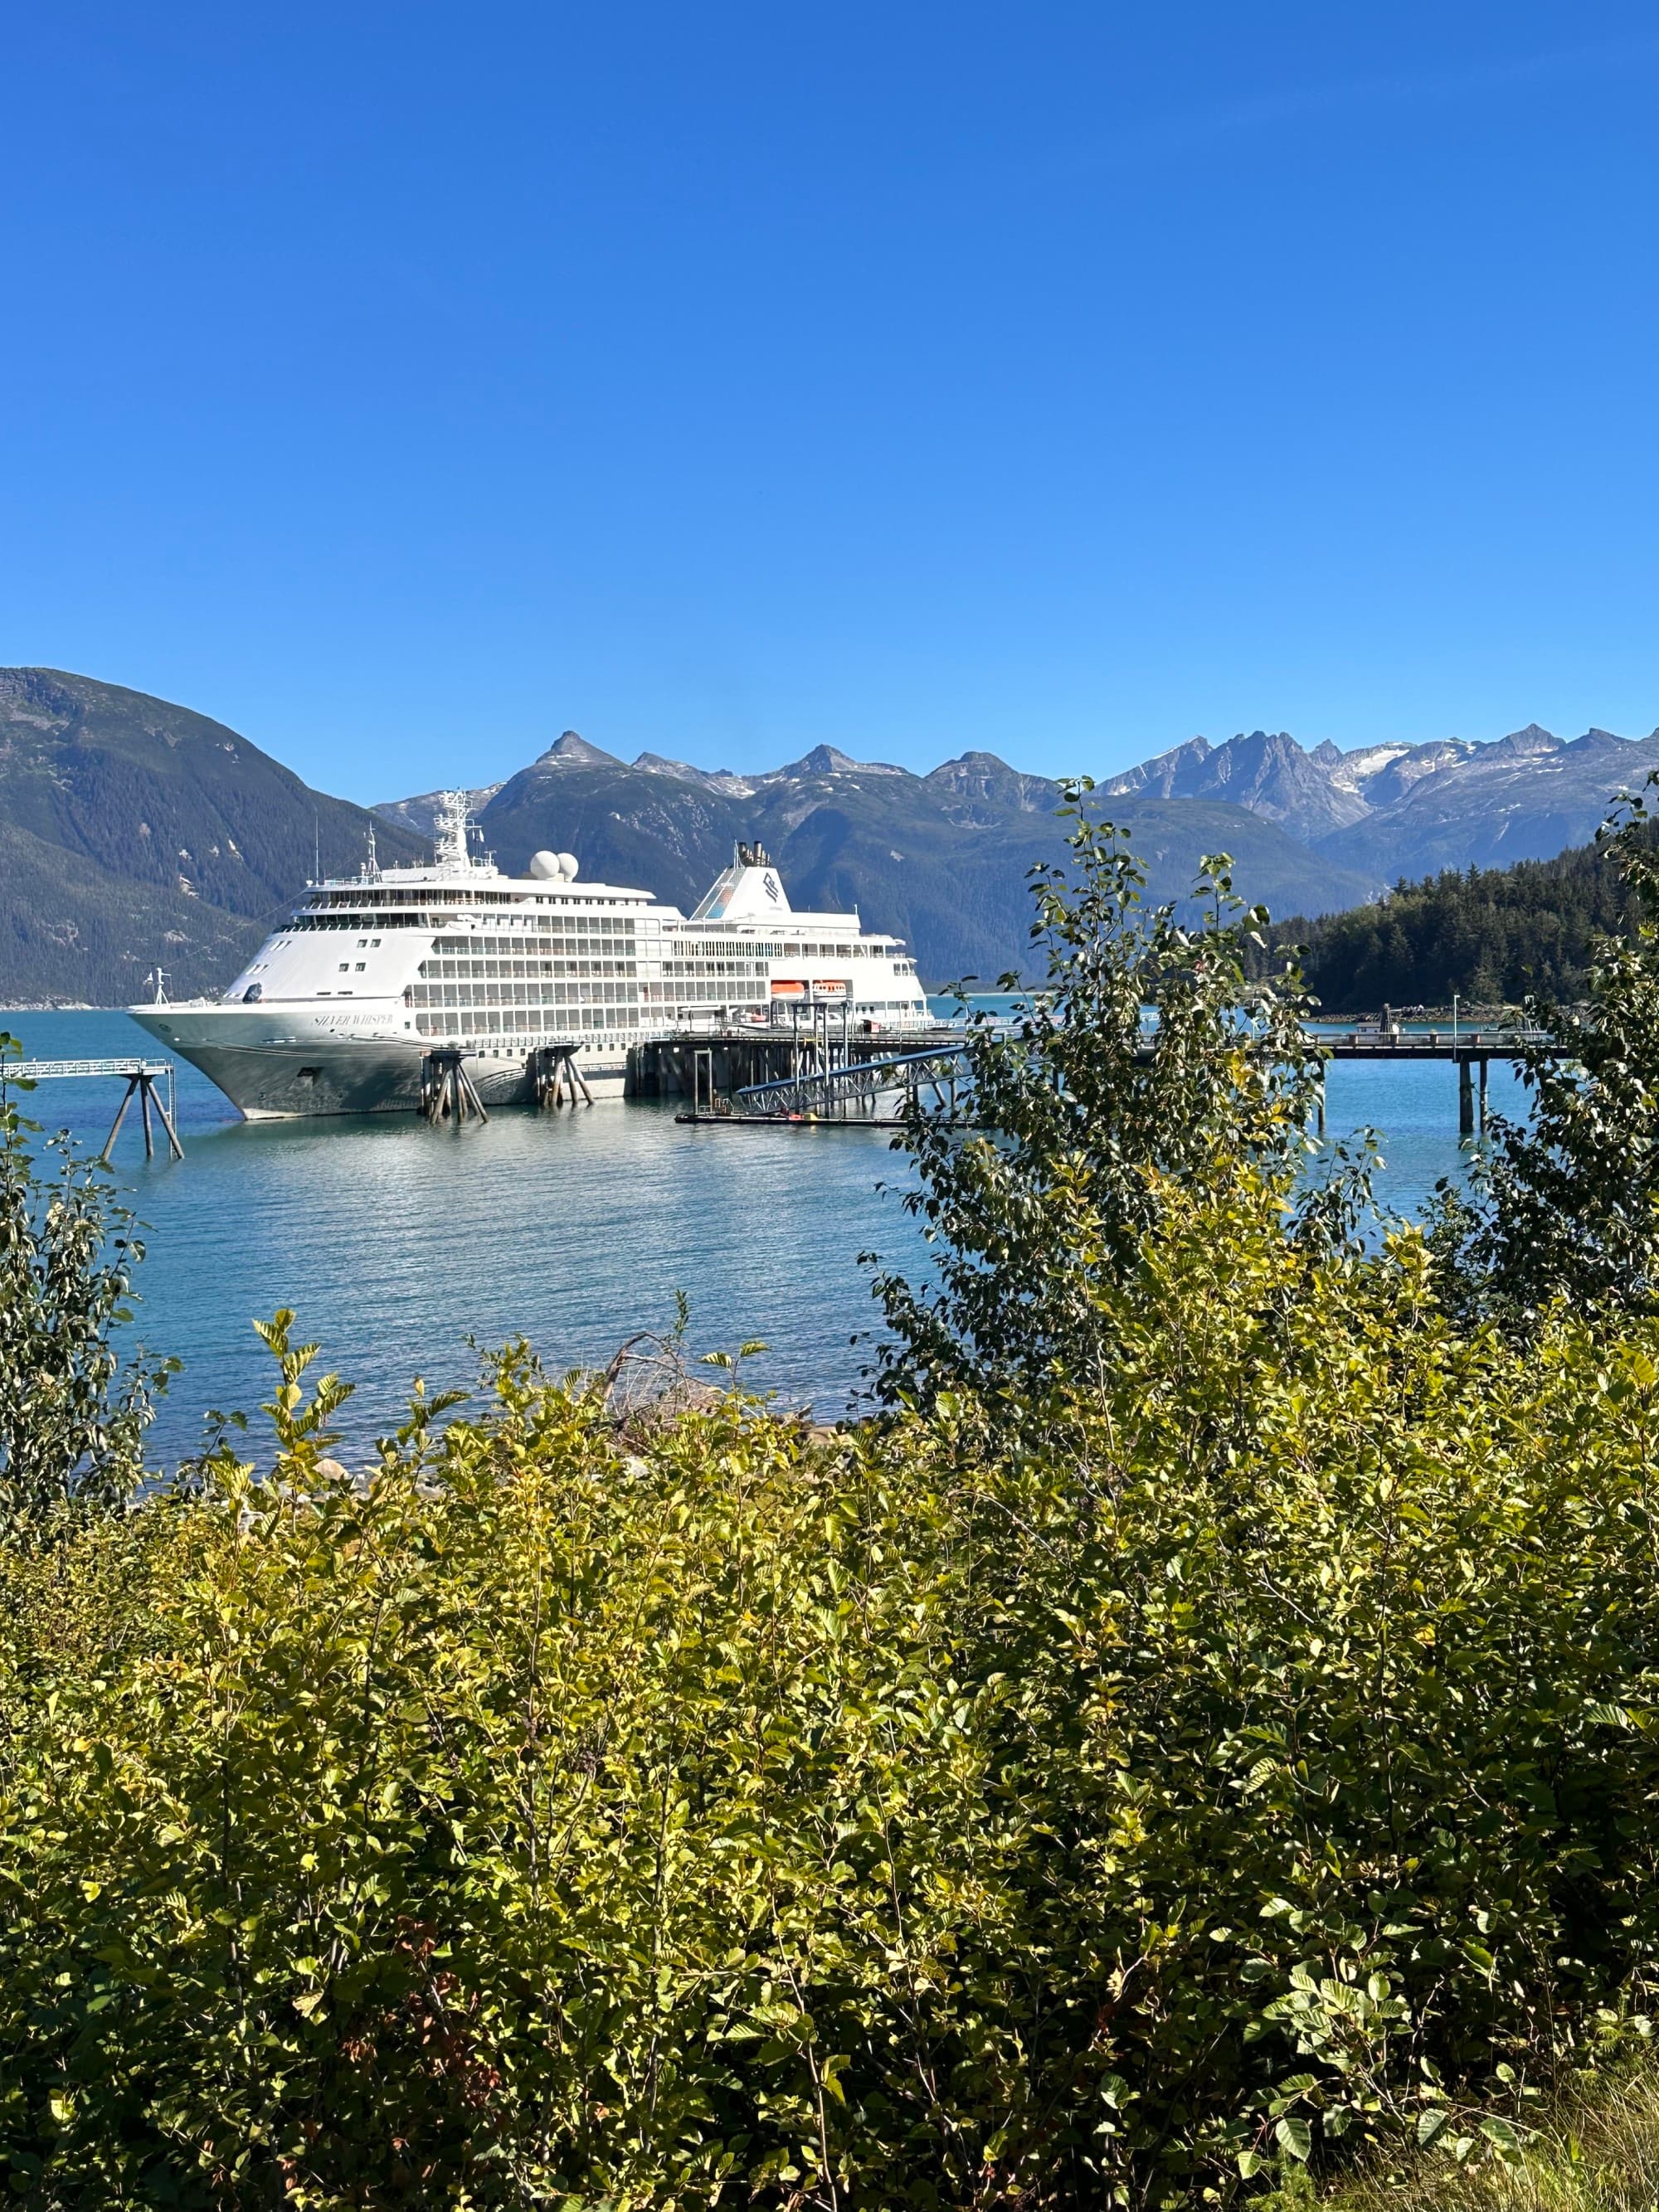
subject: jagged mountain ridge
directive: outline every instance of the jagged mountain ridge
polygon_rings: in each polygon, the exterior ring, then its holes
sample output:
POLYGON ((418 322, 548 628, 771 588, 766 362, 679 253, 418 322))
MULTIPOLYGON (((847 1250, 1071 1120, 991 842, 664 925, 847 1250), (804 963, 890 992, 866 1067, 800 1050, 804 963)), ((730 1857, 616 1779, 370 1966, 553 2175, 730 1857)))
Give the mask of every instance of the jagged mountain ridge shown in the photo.
MULTIPOLYGON (((593 872, 626 878, 686 905, 738 836, 765 837, 803 902, 859 905, 872 921, 907 935, 931 979, 1020 965, 1027 915, 1024 868, 1058 854, 1057 784, 1018 772, 989 752, 969 752, 921 776, 888 763, 865 763, 828 744, 775 770, 738 776, 647 750, 629 763, 568 731, 537 760, 489 794, 481 813, 485 836, 506 866, 520 866, 539 844, 575 849, 593 872)), ((1597 728, 1567 742, 1534 723, 1497 740, 1384 741, 1345 751, 1328 741, 1306 750, 1287 732, 1249 732, 1216 746, 1200 737, 1101 782, 1100 793, 1150 862, 1153 897, 1181 896, 1201 851, 1219 846, 1234 853, 1241 889, 1279 910, 1334 911, 1406 875, 1551 855, 1593 835, 1615 793, 1659 765, 1659 736, 1631 741, 1597 728)))
POLYGON ((416 859, 426 849, 419 840, 349 803, 319 793, 226 725, 144 694, 49 668, 0 668, 0 1004, 49 1000, 119 1005, 143 995, 143 977, 159 963, 176 995, 218 988, 229 978, 321 860, 325 871, 356 869, 373 828, 384 860, 416 859))
MULTIPOLYGON (((315 791, 228 726, 150 696, 63 671, 0 669, 0 1003, 128 1003, 159 963, 175 996, 218 990, 314 872, 354 872, 374 827, 384 861, 425 858, 431 794, 371 812, 315 791)), ((923 777, 823 747, 765 777, 702 769, 659 753, 628 766, 569 732, 520 775, 477 792, 490 841, 510 867, 544 844, 578 850, 586 873, 632 881, 688 908, 701 896, 740 836, 763 835, 786 866, 799 902, 860 911, 911 941, 931 981, 993 975, 1024 963, 1030 911, 1025 869, 1061 852, 1054 784, 971 752, 923 777)), ((1150 799, 1123 806, 1158 897, 1185 893, 1202 853, 1227 848, 1237 856, 1242 885, 1282 910, 1318 911, 1358 902, 1373 885, 1357 872, 1316 859, 1273 824, 1232 805, 1150 799)))
MULTIPOLYGON (((630 764, 569 731, 492 794, 478 815, 483 842, 504 867, 521 869, 538 848, 573 850, 587 876, 638 885, 690 911, 740 839, 762 838, 778 862, 797 906, 859 911, 869 925, 894 931, 912 945, 925 979, 935 984, 974 975, 986 980, 1028 965, 1030 904, 1026 871, 1063 853, 1057 784, 1014 769, 989 752, 969 752, 921 776, 887 763, 865 763, 830 745, 762 775, 701 769, 663 754, 643 752, 630 764)), ((1203 854, 1222 849, 1234 854, 1241 888, 1284 911, 1291 904, 1323 911, 1358 902, 1376 887, 1369 877, 1318 860, 1273 823, 1227 802, 1166 800, 1154 794, 1118 810, 1147 868, 1153 899, 1186 897, 1203 854)))
POLYGON ((1344 752, 1328 741, 1307 751, 1286 732, 1243 732, 1218 747, 1200 737, 1103 782, 1105 797, 1227 798, 1275 822, 1322 856, 1388 881, 1456 867, 1547 858, 1591 836, 1619 789, 1638 786, 1659 763, 1659 730, 1644 739, 1627 739, 1595 727, 1565 741, 1534 723, 1495 741, 1442 740, 1424 744, 1384 743, 1344 752))
MULTIPOLYGON (((374 818, 386 860, 422 857, 433 793, 367 811, 315 792, 228 726, 149 696, 61 671, 0 669, 0 1000, 118 1003, 133 997, 158 959, 179 993, 217 988, 313 871, 314 848, 329 872, 355 868, 374 818)), ((823 745, 778 770, 741 775, 648 751, 629 764, 568 731, 525 771, 473 795, 502 865, 520 867, 539 846, 577 850, 587 874, 630 881, 689 907, 743 836, 766 839, 801 903, 848 908, 908 938, 930 981, 1023 966, 1027 956, 1028 867, 1060 854, 1057 784, 970 750, 923 775, 823 745)), ((1241 889, 1280 912, 1316 914, 1359 902, 1398 875, 1552 854, 1592 835, 1613 794, 1659 765, 1659 734, 1633 742, 1596 728, 1567 742, 1534 724, 1498 741, 1304 748, 1285 733, 1249 732, 1218 747, 1197 739, 1102 783, 1110 810, 1134 836, 1155 899, 1183 895, 1203 852, 1232 851, 1241 889)))

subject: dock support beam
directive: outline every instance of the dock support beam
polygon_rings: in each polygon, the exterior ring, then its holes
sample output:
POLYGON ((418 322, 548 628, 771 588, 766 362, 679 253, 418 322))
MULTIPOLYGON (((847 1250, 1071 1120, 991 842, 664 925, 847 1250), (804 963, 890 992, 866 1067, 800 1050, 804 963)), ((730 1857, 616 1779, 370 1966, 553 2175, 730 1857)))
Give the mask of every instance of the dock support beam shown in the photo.
POLYGON ((1489 1060, 1483 1056, 1479 1064, 1478 1110, 1478 1129, 1480 1137, 1484 1140, 1487 1133, 1489 1060))
POLYGON ((538 1047, 532 1054, 531 1073, 536 1103, 539 1107, 558 1107, 567 1103, 574 1109, 580 1102, 592 1105, 592 1096, 575 1062, 574 1047, 538 1047))
POLYGON ((486 1122, 489 1116, 464 1065, 464 1055, 459 1050, 437 1049, 425 1054, 422 1060, 420 1109, 425 1118, 436 1124, 453 1118, 458 1127, 471 1118, 486 1122))
POLYGON ((1472 1062, 1468 1057, 1461 1057, 1458 1061, 1459 1101, 1459 1140, 1467 1140, 1474 1135, 1474 1110, 1472 1062))
POLYGON ((173 1158, 183 1160, 184 1152, 154 1076, 147 1069, 137 1068, 128 1073, 126 1087, 100 1156, 101 1163, 107 1164, 130 1105, 135 1095, 139 1097, 147 1160, 155 1158, 155 1144, 151 1108, 158 1116, 173 1158))

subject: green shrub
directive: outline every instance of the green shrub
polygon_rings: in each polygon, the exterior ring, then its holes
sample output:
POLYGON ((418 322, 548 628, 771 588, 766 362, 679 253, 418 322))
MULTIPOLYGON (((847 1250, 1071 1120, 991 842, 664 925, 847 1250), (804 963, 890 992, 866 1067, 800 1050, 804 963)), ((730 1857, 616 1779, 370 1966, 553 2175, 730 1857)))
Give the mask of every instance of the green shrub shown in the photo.
MULTIPOLYGON (((1322 1080, 1322 1059, 1303 1030, 1309 1006, 1294 966, 1254 981, 1245 973, 1267 917, 1232 895, 1228 856, 1208 857, 1195 891, 1210 918, 1185 923, 1173 904, 1143 911, 1145 875, 1125 836, 1087 811, 1087 780, 1066 788, 1070 863, 1034 869, 1034 964, 1044 971, 1045 987, 1007 1030, 982 1012, 968 1022, 964 1078, 977 1129, 965 1139, 951 1122, 928 1115, 913 1094, 902 1142, 915 1173, 903 1200, 933 1249, 935 1285, 921 1291, 891 1273, 877 1278, 890 1338, 878 1376, 883 1399, 927 1407, 939 1389, 969 1390, 988 1408, 1006 1398, 1013 1419, 1028 1424, 1036 1402, 1087 1393, 1110 1371, 1113 1346, 1102 1327, 1098 1291, 1134 1271, 1140 1245, 1174 1198, 1238 1196, 1275 1234, 1304 1188, 1309 1118, 1322 1080)), ((1307 1230, 1325 1233, 1333 1218, 1327 1191, 1315 1191, 1302 1216, 1307 1230)))
POLYGON ((45 2212, 129 2203, 339 2212, 395 2206, 1152 2207, 1300 2190, 1404 2140, 1512 2163, 1522 2148, 1506 2114, 1647 2003, 1659 1933, 1659 1322, 1638 1307, 1540 1303, 1516 1341, 1442 1293, 1443 1265, 1416 1231, 1357 1232, 1364 1177, 1299 1204, 1296 1180, 1312 1073, 1287 1023, 1296 984, 1249 1004, 1235 921, 1144 945, 1118 848, 1097 838, 1046 916, 1080 969, 1067 1020, 976 1045, 979 1095, 1008 1103, 1001 1144, 915 1141, 923 1210, 955 1262, 926 1300, 887 1286, 901 1334, 885 1416, 829 1441, 742 1399, 619 1428, 598 1388, 548 1383, 520 1346, 496 1364, 493 1402, 441 1430, 424 1401, 355 1481, 327 1455, 341 1389, 273 1322, 275 1455, 263 1469, 222 1448, 131 1515, 70 1515, 53 1544, 0 1544, 0 2138, 15 2195, 45 2212), (1137 1052, 1142 983, 1156 988, 1170 1035, 1149 1061, 1137 1052))
POLYGON ((1449 1264, 1450 1282, 1473 1310, 1491 1313, 1522 1334, 1558 1297, 1614 1318, 1622 1310, 1651 1311, 1659 1289, 1659 854, 1649 805, 1640 799, 1624 801, 1597 840, 1632 910, 1626 935, 1593 938, 1585 1004, 1571 1009, 1531 1001, 1527 1012, 1551 1036, 1552 1046, 1528 1053, 1518 1069, 1531 1098, 1524 1122, 1494 1117, 1483 1172, 1473 1194, 1448 1192, 1437 1242, 1449 1264))
POLYGON ((1519 2123, 1504 2122, 1516 2136, 1516 2149, 1503 2160, 1448 2161, 1443 2154, 1405 2153, 1376 2165, 1333 2194, 1331 2212, 1647 2212, 1659 2199, 1659 2072, 1650 2050, 1567 2075, 1533 2098, 1507 2100, 1519 2123))
POLYGON ((40 1171, 27 1141, 37 1126, 22 1116, 10 1093, 33 1086, 9 1074, 8 1063, 21 1051, 15 1038, 0 1030, 0 1534, 39 1541, 55 1534, 75 1512, 119 1504, 143 1478, 143 1440, 155 1391, 164 1388, 177 1363, 120 1359, 113 1332, 128 1320, 132 1269, 144 1256, 133 1215, 116 1200, 102 1166, 79 1157, 65 1136, 52 1140, 50 1169, 40 1171))
POLYGON ((734 1401, 627 1451, 598 1406, 505 1362, 496 1411, 433 1435, 420 1418, 362 1489, 332 1474, 290 1354, 273 1477, 221 1460, 202 1491, 4 1562, 0 2033, 8 2157, 29 2202, 303 2205, 777 2203, 1055 2205, 1162 2202, 1285 2154, 1319 2160, 1485 2094, 1497 2069, 1553 2066, 1649 1969, 1654 1932, 1655 1359, 1650 1336, 1612 1348, 1563 1323, 1523 1362, 1496 1340, 1451 1336, 1409 1240, 1372 1275, 1179 1209, 1174 1197, 1122 1307, 1117 1374, 1066 1450, 1013 1447, 964 1401, 825 1447, 734 1401))

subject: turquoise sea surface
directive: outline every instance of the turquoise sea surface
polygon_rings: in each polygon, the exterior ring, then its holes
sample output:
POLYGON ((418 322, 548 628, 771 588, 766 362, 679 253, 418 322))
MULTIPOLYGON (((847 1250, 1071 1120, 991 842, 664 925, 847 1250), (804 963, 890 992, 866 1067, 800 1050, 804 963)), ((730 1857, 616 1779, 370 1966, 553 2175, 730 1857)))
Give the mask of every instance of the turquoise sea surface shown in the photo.
MULTIPOLYGON (((834 1419, 855 1395, 877 1316, 861 1254, 873 1250, 908 1271, 925 1268, 925 1247, 898 1199, 908 1174, 882 1131, 740 1131, 676 1126, 672 1105, 623 1103, 547 1114, 502 1109, 483 1127, 434 1129, 411 1115, 246 1124, 213 1085, 180 1062, 176 1101, 185 1159, 145 1161, 134 1109, 119 1139, 113 1166, 148 1229, 134 1334, 183 1362, 152 1432, 158 1465, 197 1448, 207 1408, 254 1410, 269 1391, 270 1363, 251 1324, 287 1304, 330 1365, 358 1386, 340 1422, 350 1449, 392 1424, 416 1374, 435 1387, 471 1382, 479 1346, 526 1335, 551 1369, 605 1362, 631 1332, 672 1326, 677 1290, 690 1299, 692 1348, 700 1353, 758 1337, 769 1348, 744 1366, 748 1383, 834 1419)), ((1408 1213, 1459 1164, 1455 1073, 1450 1066, 1370 1063, 1332 1067, 1327 1124, 1332 1139, 1369 1125, 1381 1133, 1386 1201, 1408 1213)), ((39 1059, 155 1053, 154 1044, 119 1012, 0 1012, 0 1024, 39 1059)), ((22 1104, 47 1130, 67 1127, 94 1152, 106 1136, 121 1088, 106 1079, 42 1085, 22 1104)), ((1494 1064, 1492 1105, 1512 1110, 1518 1086, 1494 1064)))

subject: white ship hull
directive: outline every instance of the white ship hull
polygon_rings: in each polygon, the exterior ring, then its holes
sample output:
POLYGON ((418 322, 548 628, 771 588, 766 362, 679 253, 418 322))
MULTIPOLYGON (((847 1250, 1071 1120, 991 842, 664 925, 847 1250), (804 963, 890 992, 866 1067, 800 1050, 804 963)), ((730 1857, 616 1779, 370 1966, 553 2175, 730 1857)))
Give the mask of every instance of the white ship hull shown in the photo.
POLYGON ((742 845, 690 919, 639 890, 582 882, 573 855, 538 853, 521 878, 470 856, 465 793, 446 793, 432 864, 380 870, 371 847, 360 876, 316 882, 219 999, 170 1004, 162 1000, 128 1010, 148 1033, 201 1071, 251 1120, 419 1110, 428 1055, 461 1053, 471 1085, 486 1104, 534 1102, 536 1053, 559 1047, 593 1098, 621 1098, 632 1048, 688 1027, 756 1019, 871 1030, 925 1023, 927 1010, 912 962, 896 939, 861 932, 856 914, 796 913, 762 848, 742 845))
MULTIPOLYGON (((250 1121, 419 1109, 422 1060, 432 1042, 420 1036, 341 1032, 324 1017, 290 1011, 168 1005, 130 1009, 133 1018, 167 1048, 202 1071, 250 1121)), ((526 1054, 467 1049, 467 1073, 485 1105, 533 1103, 534 1087, 526 1054)), ((626 1068, 621 1060, 592 1062, 582 1054, 576 1062, 595 1100, 622 1097, 626 1068)))

